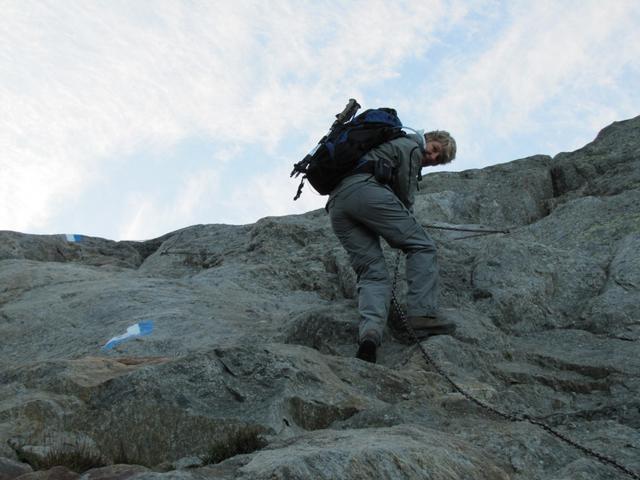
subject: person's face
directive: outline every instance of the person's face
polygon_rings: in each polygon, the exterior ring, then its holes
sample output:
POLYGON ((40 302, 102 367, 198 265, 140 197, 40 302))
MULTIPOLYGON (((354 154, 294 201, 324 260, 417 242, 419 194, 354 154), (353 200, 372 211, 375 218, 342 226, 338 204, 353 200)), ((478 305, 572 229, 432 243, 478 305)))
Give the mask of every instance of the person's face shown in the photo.
POLYGON ((436 141, 428 141, 426 145, 426 149, 425 153, 423 157, 422 166, 434 166, 439 164, 441 157, 443 148, 440 142, 436 141))

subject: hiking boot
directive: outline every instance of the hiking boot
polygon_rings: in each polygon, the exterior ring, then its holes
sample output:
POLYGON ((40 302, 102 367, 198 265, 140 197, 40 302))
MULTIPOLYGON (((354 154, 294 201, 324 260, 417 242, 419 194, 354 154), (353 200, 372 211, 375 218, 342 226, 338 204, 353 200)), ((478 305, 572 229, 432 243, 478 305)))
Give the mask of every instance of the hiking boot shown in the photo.
POLYGON ((358 359, 372 363, 376 363, 376 356, 377 344, 375 340, 371 337, 366 337, 360 342, 356 357, 358 359))
POLYGON ((412 316, 407 319, 409 324, 414 330, 419 339, 426 336, 437 335, 452 334, 456 329, 456 325, 452 321, 436 316, 412 316))

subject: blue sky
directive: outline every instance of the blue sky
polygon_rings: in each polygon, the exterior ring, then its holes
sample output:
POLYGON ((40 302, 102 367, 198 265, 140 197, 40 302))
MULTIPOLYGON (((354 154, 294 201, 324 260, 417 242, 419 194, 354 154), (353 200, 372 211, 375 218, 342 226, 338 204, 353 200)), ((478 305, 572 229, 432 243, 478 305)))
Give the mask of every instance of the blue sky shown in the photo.
POLYGON ((500 163, 536 154, 552 155, 582 147, 610 122, 640 115, 640 3, 635 0, 593 1, 287 1, 52 1, 0 0, 0 17, 0 229, 34 233, 77 233, 120 240, 152 238, 189 225, 207 223, 249 224, 264 216, 300 213, 324 206, 324 199, 307 188, 300 201, 292 202, 298 182, 288 177, 292 166, 314 146, 349 98, 356 98, 364 108, 394 106, 405 124, 415 129, 448 129, 458 140, 458 158, 446 168, 457 171, 500 163))

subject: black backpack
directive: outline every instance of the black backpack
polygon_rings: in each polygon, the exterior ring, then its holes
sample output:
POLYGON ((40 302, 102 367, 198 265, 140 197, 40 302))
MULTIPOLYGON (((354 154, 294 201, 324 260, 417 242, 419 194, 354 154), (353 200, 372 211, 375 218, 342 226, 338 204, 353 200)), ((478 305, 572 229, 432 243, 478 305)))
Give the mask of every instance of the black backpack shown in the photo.
POLYGON ((338 115, 329 132, 303 160, 295 164, 290 176, 303 176, 294 200, 300 198, 305 178, 322 195, 327 195, 338 185, 340 181, 354 172, 361 158, 372 149, 386 142, 407 135, 402 129, 402 124, 394 109, 388 108, 369 109, 354 117, 360 106, 355 100, 351 99, 344 111, 338 115))

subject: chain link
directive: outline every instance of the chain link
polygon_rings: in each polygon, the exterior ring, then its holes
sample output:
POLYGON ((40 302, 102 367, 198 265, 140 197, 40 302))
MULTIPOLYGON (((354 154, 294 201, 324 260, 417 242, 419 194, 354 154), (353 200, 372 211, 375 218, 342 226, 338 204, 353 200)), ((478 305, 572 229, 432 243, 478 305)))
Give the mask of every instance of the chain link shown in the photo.
POLYGON ((502 411, 476 398, 467 392, 456 383, 451 378, 433 358, 428 352, 418 337, 415 331, 409 323, 405 312, 397 299, 396 290, 400 260, 400 252, 398 252, 396 261, 391 298, 392 304, 404 327, 407 331, 413 341, 419 348, 426 362, 458 392, 465 398, 485 410, 495 415, 512 422, 527 422, 537 426, 564 442, 605 464, 614 467, 635 479, 640 480, 640 475, 610 458, 578 443, 562 433, 554 429, 545 423, 527 415, 517 415, 502 411))

